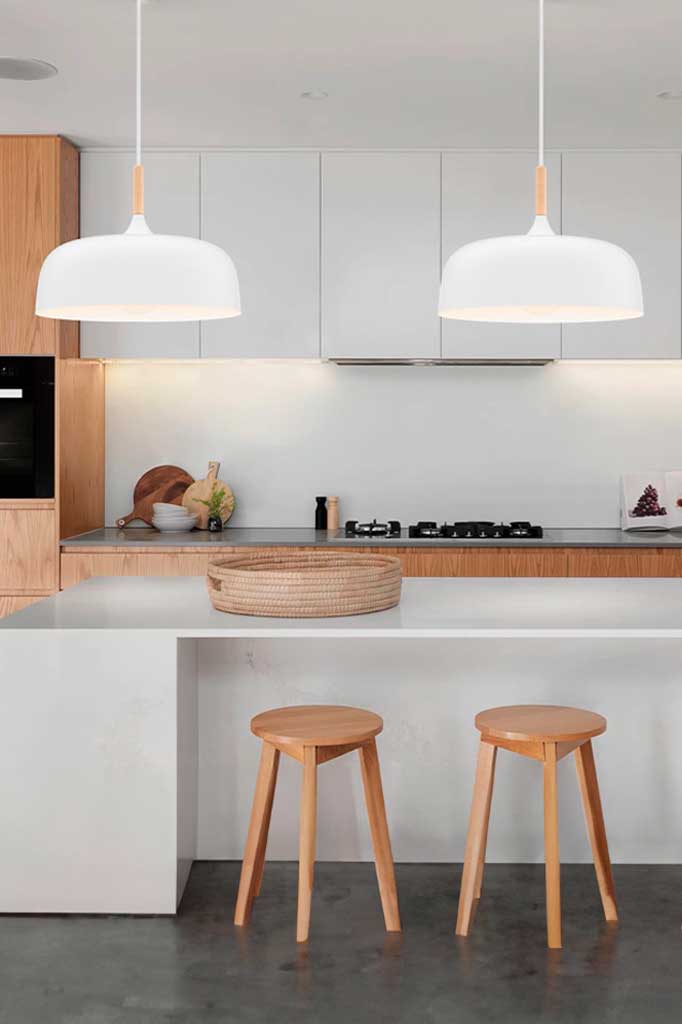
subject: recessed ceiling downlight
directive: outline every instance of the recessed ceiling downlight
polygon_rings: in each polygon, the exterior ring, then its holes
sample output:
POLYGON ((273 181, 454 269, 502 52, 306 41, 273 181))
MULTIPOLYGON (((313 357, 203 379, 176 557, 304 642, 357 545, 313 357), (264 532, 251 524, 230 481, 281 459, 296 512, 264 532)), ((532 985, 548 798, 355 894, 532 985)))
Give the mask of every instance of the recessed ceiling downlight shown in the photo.
POLYGON ((663 100, 682 100, 682 89, 676 89, 674 90, 666 90, 658 93, 656 98, 663 100))
POLYGON ((329 94, 325 90, 319 89, 313 89, 301 93, 301 98, 306 100, 315 101, 319 101, 327 99, 329 94))
POLYGON ((6 56, 0 56, 0 79, 28 81, 41 80, 53 77, 58 73, 57 67, 47 62, 32 58, 21 58, 6 56))

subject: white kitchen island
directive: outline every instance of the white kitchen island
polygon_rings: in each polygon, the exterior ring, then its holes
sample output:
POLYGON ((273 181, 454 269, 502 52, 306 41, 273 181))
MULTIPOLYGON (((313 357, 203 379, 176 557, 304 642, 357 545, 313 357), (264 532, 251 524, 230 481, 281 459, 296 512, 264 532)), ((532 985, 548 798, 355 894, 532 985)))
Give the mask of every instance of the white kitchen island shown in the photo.
MULTIPOLYGON (((299 703, 345 703, 369 707, 386 719, 379 743, 396 860, 461 860, 474 767, 474 712, 500 703, 574 703, 606 714, 610 730, 595 743, 613 861, 682 861, 682 686, 682 580, 482 579, 406 579, 400 607, 378 614, 337 619, 289 620, 232 616, 211 609, 203 579, 91 579, 0 622, 0 912, 174 913, 194 858, 240 857, 255 776, 259 744, 249 734, 250 715, 271 706, 299 703)), ((534 764, 512 757, 499 766, 489 845, 490 860, 541 860, 541 788, 534 764)), ((370 856, 354 759, 345 757, 322 771, 319 859, 360 859, 370 856)), ((296 857, 297 777, 294 764, 279 780, 269 856, 296 857)), ((573 772, 562 777, 562 844, 564 860, 590 859, 573 772)))

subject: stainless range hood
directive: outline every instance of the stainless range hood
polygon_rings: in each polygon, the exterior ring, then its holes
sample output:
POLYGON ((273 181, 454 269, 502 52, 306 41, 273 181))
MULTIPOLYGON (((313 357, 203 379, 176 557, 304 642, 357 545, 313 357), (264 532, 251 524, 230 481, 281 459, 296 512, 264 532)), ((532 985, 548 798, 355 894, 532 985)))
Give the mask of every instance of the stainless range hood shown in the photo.
POLYGON ((432 359, 414 358, 329 358, 325 361, 342 366, 480 366, 544 366, 556 361, 549 358, 526 359, 520 358, 499 359, 487 358, 476 359, 450 358, 432 359))

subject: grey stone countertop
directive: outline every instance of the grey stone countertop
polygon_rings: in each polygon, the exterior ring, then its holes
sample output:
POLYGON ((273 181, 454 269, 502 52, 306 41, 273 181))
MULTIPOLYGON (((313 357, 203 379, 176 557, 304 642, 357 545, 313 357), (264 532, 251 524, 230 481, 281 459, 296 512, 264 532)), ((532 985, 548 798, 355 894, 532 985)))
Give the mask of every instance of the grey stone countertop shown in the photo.
POLYGON ((611 548, 682 548, 682 532, 653 531, 629 533, 616 529, 545 529, 543 538, 523 539, 409 539, 407 529, 402 530, 400 537, 362 539, 353 537, 347 538, 342 529, 336 532, 318 531, 306 528, 259 528, 227 527, 221 534, 198 531, 171 533, 161 533, 150 527, 129 527, 125 529, 102 528, 61 540, 62 548, 76 547, 92 549, 114 547, 153 549, 175 547, 257 547, 280 546, 305 547, 346 546, 356 548, 368 547, 453 548, 468 547, 503 548, 547 548, 580 547, 611 548))

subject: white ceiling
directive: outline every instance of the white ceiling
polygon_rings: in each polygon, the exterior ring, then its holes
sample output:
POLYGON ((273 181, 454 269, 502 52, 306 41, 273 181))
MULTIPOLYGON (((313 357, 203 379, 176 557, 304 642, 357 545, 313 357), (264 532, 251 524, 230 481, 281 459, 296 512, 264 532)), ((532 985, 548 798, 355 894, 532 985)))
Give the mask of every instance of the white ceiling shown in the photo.
MULTIPOLYGON (((425 147, 502 148, 535 145, 536 0, 200 0, 150 0, 145 6, 145 141, 148 146, 231 147, 425 147), (323 88, 330 98, 319 102, 301 100, 301 91, 323 88)), ((682 147, 682 101, 659 101, 656 93, 682 87, 682 2, 676 0, 546 0, 548 147, 682 147)), ((0 81, 0 131, 64 133, 82 146, 130 146, 134 133, 134 1, 125 0, 0 0, 0 45, 5 55, 33 56, 58 65, 58 78, 35 82, 0 81)))

